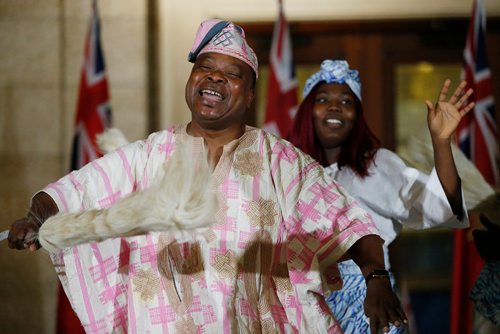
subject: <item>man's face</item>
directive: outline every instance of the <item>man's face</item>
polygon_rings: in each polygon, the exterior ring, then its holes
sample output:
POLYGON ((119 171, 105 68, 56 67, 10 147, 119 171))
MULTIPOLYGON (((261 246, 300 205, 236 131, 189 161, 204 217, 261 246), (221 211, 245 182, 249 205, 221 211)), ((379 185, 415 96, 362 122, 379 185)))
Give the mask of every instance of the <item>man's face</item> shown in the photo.
POLYGON ((199 55, 193 67, 190 76, 186 85, 185 94, 186 101, 192 113, 192 121, 197 123, 201 128, 218 130, 225 129, 233 125, 242 123, 244 119, 244 115, 250 106, 254 98, 253 79, 253 70, 249 65, 238 59, 227 55, 216 53, 206 53, 199 55))

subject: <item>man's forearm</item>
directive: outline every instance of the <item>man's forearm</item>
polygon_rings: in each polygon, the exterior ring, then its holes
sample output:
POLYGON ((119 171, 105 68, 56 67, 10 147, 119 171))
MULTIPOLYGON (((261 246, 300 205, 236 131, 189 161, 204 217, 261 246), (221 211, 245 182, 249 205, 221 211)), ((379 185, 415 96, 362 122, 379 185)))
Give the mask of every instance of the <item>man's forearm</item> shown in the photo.
POLYGON ((373 271, 377 269, 385 269, 385 265, 383 251, 383 240, 379 236, 375 235, 367 235, 358 240, 348 251, 350 256, 359 267, 361 269, 363 276, 367 277, 366 276, 373 271))

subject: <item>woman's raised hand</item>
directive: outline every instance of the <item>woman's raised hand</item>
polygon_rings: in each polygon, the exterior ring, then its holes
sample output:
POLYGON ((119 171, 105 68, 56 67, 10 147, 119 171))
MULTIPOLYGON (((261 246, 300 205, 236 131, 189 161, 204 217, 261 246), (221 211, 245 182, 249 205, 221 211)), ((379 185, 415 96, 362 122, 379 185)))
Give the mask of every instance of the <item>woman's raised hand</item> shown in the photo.
POLYGON ((442 87, 437 101, 434 105, 430 100, 425 100, 428 111, 427 119, 430 132, 433 140, 450 140, 460 121, 470 110, 472 110, 475 104, 474 102, 468 102, 469 97, 472 95, 473 91, 470 87, 466 92, 464 90, 467 84, 466 81, 462 81, 455 90, 452 96, 446 101, 449 88, 452 82, 447 78, 442 87))

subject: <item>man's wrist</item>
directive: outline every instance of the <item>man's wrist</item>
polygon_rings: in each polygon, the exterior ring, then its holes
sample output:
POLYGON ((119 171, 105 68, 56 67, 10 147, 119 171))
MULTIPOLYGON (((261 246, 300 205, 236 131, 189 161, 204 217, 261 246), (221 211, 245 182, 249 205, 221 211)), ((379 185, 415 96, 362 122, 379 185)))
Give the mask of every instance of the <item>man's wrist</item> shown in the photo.
POLYGON ((39 227, 50 217, 58 213, 59 211, 57 205, 50 195, 42 191, 40 191, 32 198, 29 211, 28 212, 27 217, 35 222, 39 227))
POLYGON ((390 276, 389 272, 385 269, 375 269, 365 276, 365 281, 367 285, 369 281, 373 279, 385 279, 390 280, 390 276))
POLYGON ((27 213, 27 218, 28 222, 35 224, 39 229, 43 224, 45 222, 36 214, 31 210, 27 213))

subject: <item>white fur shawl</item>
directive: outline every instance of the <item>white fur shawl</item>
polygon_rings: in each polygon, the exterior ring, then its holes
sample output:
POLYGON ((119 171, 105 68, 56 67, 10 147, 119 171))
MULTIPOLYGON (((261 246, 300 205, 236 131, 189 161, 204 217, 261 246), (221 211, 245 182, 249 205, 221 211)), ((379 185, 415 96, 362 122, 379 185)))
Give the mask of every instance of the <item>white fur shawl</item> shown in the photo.
POLYGON ((164 167, 164 174, 159 183, 143 191, 134 193, 106 209, 92 210, 74 214, 60 213, 48 219, 41 227, 39 231, 38 239, 43 248, 50 252, 84 243, 101 241, 107 238, 139 235, 152 231, 173 231, 190 230, 209 226, 213 221, 213 217, 218 205, 215 194, 211 186, 211 169, 206 155, 200 154, 195 158, 187 143, 182 150, 179 145, 175 152, 164 167))

